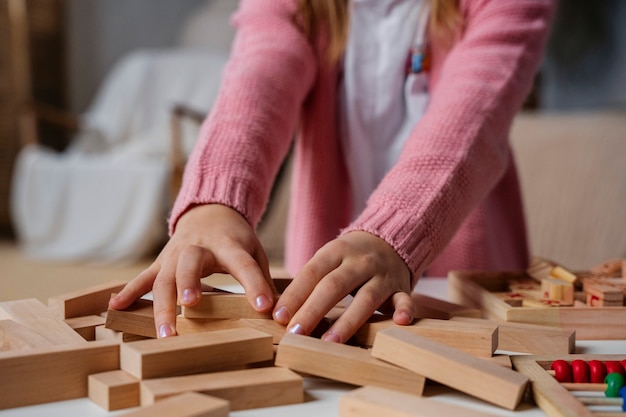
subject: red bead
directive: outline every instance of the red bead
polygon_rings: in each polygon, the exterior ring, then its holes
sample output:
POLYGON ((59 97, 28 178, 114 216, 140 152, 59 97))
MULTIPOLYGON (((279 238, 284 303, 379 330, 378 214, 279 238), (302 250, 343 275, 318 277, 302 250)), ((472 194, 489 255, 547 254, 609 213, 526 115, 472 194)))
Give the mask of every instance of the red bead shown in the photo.
POLYGON ((555 371, 555 377, 557 381, 562 383, 565 382, 573 382, 572 369, 568 362, 564 360, 556 360, 551 364, 551 369, 555 371))
POLYGON ((588 362, 590 370, 590 383, 604 383, 604 380, 607 374, 605 365, 600 361, 596 360, 592 360, 588 362))
POLYGON ((618 361, 606 361, 605 364, 607 374, 614 373, 612 372, 620 373, 623 377, 624 375, 624 368, 622 364, 618 361))
POLYGON ((572 364, 573 382, 578 383, 588 383, 590 379, 590 375, 589 366, 585 361, 579 359, 572 361, 572 364))

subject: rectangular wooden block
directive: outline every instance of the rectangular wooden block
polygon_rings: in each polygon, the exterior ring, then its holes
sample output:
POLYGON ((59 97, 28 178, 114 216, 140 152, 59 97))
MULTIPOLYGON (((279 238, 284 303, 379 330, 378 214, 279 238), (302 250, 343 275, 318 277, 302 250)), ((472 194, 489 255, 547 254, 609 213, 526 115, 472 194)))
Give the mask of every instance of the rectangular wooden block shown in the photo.
POLYGON ((339 413, 340 417, 379 417, 383 416, 392 417, 442 417, 447 416, 480 417, 494 417, 494 414, 488 413, 438 401, 429 398, 416 396, 378 387, 362 387, 340 397, 339 413))
POLYGON ((121 332, 128 333, 151 338, 156 338, 157 334, 154 321, 153 300, 139 299, 125 310, 117 310, 109 309, 107 313, 105 326, 110 329, 121 332))
POLYGON ((139 406, 140 405, 139 384, 139 379, 136 378, 122 370, 115 370, 106 372, 88 375, 88 395, 90 400, 104 409, 110 411, 139 406))
POLYGON ((229 402, 222 399, 194 392, 188 392, 167 398, 155 404, 122 414, 123 417, 170 417, 174 416, 179 417, 225 417, 229 415, 229 402))
POLYGON ((479 318, 481 315, 480 310, 440 299, 416 292, 412 292, 411 297, 415 304, 416 310, 415 318, 449 319, 456 316, 472 317, 479 318))
POLYGON ((498 331, 498 340, 497 349, 510 352, 525 353, 537 355, 566 354, 573 353, 575 348, 576 334, 575 330, 561 328, 557 327, 520 323, 504 322, 460 317, 456 317, 451 320, 453 321, 469 323, 478 322, 488 322, 499 326, 498 331))
POLYGON ((149 339, 148 337, 136 335, 134 334, 121 332, 106 328, 104 325, 95 327, 95 337, 97 341, 108 340, 115 340, 121 343, 125 343, 129 342, 149 339))
POLYGON ((150 405, 167 397, 189 391, 194 391, 224 399, 230 402, 232 411, 300 403, 304 401, 303 378, 288 369, 276 367, 259 368, 185 376, 144 380, 140 384, 140 393, 142 406, 150 405))
POLYGON ((48 345, 77 344, 85 344, 87 342, 67 324, 63 320, 58 318, 42 303, 36 299, 26 299, 10 301, 0 302, 0 320, 11 320, 19 324, 21 328, 26 329, 32 333, 38 334, 43 338, 48 341, 48 345))
POLYGON ((378 358, 408 369, 440 383, 502 407, 513 410, 517 407, 528 384, 528 378, 516 372, 470 355, 464 352, 405 331, 399 328, 389 328, 378 333, 372 350, 372 355, 378 358))
POLYGON ((252 328, 272 335, 274 345, 278 344, 285 333, 286 328, 272 319, 212 319, 188 318, 178 315, 176 319, 176 330, 179 335, 191 334, 195 333, 238 328, 252 328))
POLYGON ((25 351, 0 352, 0 409, 10 408, 85 397, 88 393, 88 376, 91 374, 119 369, 119 344, 112 342, 86 342, 79 345, 68 345, 36 348, 25 351))
POLYGON ((425 378, 415 373, 372 357, 369 351, 358 347, 326 342, 312 337, 290 334, 286 334, 279 344, 275 361, 275 365, 286 367, 295 371, 313 375, 360 386, 368 385, 384 387, 419 395, 423 393, 425 378))
MULTIPOLYGON (((260 313, 253 309, 245 295, 246 294, 234 294, 219 292, 212 292, 203 294, 199 303, 191 307, 182 307, 182 315, 187 318, 207 318, 220 319, 239 318, 262 319, 272 319, 271 312, 260 313)), ((274 303, 278 299, 278 295, 275 295, 274 303)))
POLYGON ((254 329, 230 329, 206 333, 198 333, 160 339, 150 339, 122 344, 120 348, 121 358, 121 369, 140 379, 162 377, 214 371, 228 369, 233 366, 264 361, 273 359, 273 349, 272 336, 254 329))
POLYGON ((96 337, 95 334, 95 328, 105 324, 105 318, 97 315, 91 315, 89 316, 83 316, 65 319, 65 323, 69 325, 70 327, 87 341, 94 341, 96 337))
POLYGON ((420 335, 466 352, 475 356, 491 357, 496 349, 498 341, 498 325, 479 320, 464 322, 434 319, 418 319, 413 324, 406 326, 398 326, 394 324, 392 319, 381 316, 374 316, 359 329, 354 337, 356 344, 363 346, 372 346, 377 332, 390 327, 399 327, 414 334, 420 335))
POLYGON ((97 285, 87 288, 48 298, 48 306, 58 318, 64 319, 82 316, 94 315, 98 315, 103 312, 107 311, 110 298, 112 293, 117 293, 126 286, 126 281, 117 280, 97 285))

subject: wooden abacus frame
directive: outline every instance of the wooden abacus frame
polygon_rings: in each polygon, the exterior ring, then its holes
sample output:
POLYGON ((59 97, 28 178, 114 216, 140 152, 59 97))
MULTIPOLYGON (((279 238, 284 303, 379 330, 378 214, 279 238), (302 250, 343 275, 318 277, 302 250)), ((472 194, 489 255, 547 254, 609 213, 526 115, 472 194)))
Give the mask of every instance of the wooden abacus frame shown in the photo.
POLYGON ((560 383, 548 372, 553 361, 562 359, 570 363, 574 360, 578 359, 586 361, 595 360, 605 361, 616 360, 620 361, 626 358, 626 353, 619 355, 592 355, 580 354, 552 356, 529 356, 523 355, 511 357, 515 370, 529 377, 531 384, 530 384, 534 400, 538 407, 551 417, 596 417, 610 415, 615 417, 625 415, 626 413, 602 413, 594 412, 589 409, 577 399, 560 383))

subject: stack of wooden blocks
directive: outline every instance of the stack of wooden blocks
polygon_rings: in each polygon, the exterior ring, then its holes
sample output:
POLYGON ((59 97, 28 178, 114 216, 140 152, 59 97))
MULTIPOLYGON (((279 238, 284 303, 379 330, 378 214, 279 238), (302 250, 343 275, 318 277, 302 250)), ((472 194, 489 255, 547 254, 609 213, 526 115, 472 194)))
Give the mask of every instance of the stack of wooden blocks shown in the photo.
MULTIPOLYGON (((125 311, 106 310, 110 297, 124 286, 124 282, 114 282, 51 298, 47 307, 35 299, 0 302, 0 391, 0 409, 85 397, 109 411, 137 407, 124 415, 137 416, 176 416, 225 416, 229 411, 301 403, 304 399, 303 376, 316 376, 362 387, 347 394, 340 401, 340 416, 379 416, 385 410, 408 416, 411 410, 422 410, 421 416, 457 415, 472 416, 489 415, 421 397, 428 379, 509 410, 517 409, 528 384, 528 377, 513 370, 509 356, 494 353, 498 350, 544 355, 567 354, 574 351, 575 332, 560 328, 510 323, 500 323, 479 319, 480 311, 414 293, 419 318, 411 326, 396 326, 388 316, 374 315, 346 345, 324 342, 315 337, 289 334, 267 314, 259 314, 250 307, 245 295, 215 291, 204 293, 201 302, 192 308, 183 308, 177 318, 178 337, 156 339, 151 301, 142 299, 125 311)), ((338 306, 320 325, 317 334, 321 334, 343 310, 338 306)), ((277 289, 287 282, 277 281, 277 289)))

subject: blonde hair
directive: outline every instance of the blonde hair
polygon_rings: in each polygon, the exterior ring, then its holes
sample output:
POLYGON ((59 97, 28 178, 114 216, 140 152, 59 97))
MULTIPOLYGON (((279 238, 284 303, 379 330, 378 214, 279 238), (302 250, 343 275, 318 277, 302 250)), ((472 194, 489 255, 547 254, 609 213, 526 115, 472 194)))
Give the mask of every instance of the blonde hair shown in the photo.
MULTIPOLYGON (((299 0, 298 7, 298 14, 301 19, 304 32, 312 39, 317 35, 322 25, 326 25, 325 29, 329 31, 330 41, 326 58, 332 63, 341 57, 347 42, 349 30, 349 0, 299 0)), ((429 23, 429 34, 450 44, 457 30, 462 24, 462 18, 458 6, 458 0, 429 0, 431 13, 429 23)))

